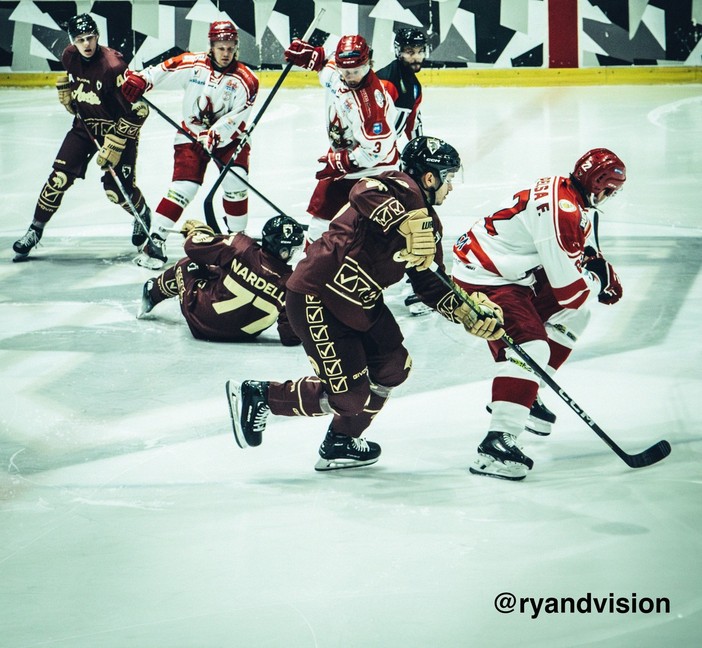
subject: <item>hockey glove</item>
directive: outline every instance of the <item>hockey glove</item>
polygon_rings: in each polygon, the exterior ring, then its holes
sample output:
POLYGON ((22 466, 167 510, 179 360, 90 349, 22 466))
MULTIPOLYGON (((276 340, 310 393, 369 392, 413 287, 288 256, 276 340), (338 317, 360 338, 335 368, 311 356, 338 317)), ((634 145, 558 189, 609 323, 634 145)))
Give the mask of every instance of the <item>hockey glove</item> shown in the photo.
POLYGON ((505 332, 503 327, 504 319, 501 307, 489 299, 484 293, 475 292, 467 296, 475 308, 463 303, 457 307, 453 314, 456 320, 460 321, 468 333, 489 341, 493 341, 502 337, 505 332))
POLYGON ((192 234, 199 233, 209 236, 214 236, 214 232, 212 228, 201 221, 194 219, 187 219, 181 228, 180 233, 186 238, 192 234))
POLYGON ((121 91, 126 100, 133 103, 139 100, 143 95, 146 89, 147 83, 143 77, 129 70, 127 70, 125 74, 125 78, 122 84, 121 91))
POLYGON ((436 242, 432 219, 426 208, 410 211, 397 230, 406 238, 406 248, 397 254, 398 260, 404 261, 407 269, 413 267, 419 271, 426 270, 433 262, 436 251, 436 242))
POLYGON ((76 111, 73 105, 73 100, 70 81, 67 75, 61 75, 56 80, 56 87, 58 94, 59 101, 66 109, 70 114, 75 115, 76 111))
POLYGON ((613 304, 619 301, 623 295, 623 288, 618 277, 611 264, 598 252, 594 248, 587 246, 584 251, 583 267, 588 271, 596 275, 600 281, 601 285, 601 290, 598 296, 598 300, 602 303, 609 305, 613 304))
POLYGON ((211 129, 204 131, 200 132, 198 136, 198 142, 200 143, 204 150, 211 154, 218 147, 221 140, 220 134, 211 129))
POLYGON ((351 159, 349 150, 345 149, 338 151, 330 149, 327 155, 319 158, 318 162, 325 164, 324 168, 317 172, 315 176, 318 180, 328 179, 335 180, 343 177, 348 173, 358 169, 356 163, 351 159))
POLYGON ((103 144, 97 155, 97 164, 103 169, 107 169, 108 165, 114 167, 119 163, 122 154, 126 145, 126 138, 120 137, 114 134, 107 134, 104 138, 103 144))
POLYGON ((325 53, 323 47, 315 47, 308 43, 299 39, 294 39, 290 45, 285 51, 284 54, 286 61, 307 70, 318 72, 324 67, 325 61, 325 53))

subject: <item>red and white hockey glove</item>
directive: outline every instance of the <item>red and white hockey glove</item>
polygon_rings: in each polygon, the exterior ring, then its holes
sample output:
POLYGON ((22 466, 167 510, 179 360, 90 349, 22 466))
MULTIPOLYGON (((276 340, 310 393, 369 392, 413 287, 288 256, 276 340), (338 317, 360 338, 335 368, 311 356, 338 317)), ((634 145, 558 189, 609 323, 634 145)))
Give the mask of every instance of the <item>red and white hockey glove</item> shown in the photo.
POLYGON ((609 262, 604 258, 602 254, 588 245, 584 250, 583 267, 590 272, 596 275, 600 281, 601 285, 601 290, 598 296, 599 302, 609 305, 613 304, 619 301, 623 295, 623 288, 618 276, 609 262))
POLYGON ((60 103, 64 106, 69 113, 75 115, 75 109, 73 105, 73 100, 70 81, 67 75, 61 75, 56 80, 56 87, 60 103))
POLYGON ((146 89, 147 83, 143 77, 129 70, 125 71, 125 78, 121 86, 121 91, 126 100, 133 103, 139 100, 143 95, 146 89))
POLYGON ((324 67, 325 61, 325 53, 323 47, 315 47, 308 43, 299 39, 294 39, 288 48, 284 52, 285 59, 292 64, 307 70, 318 72, 324 67))
POLYGON ((454 317, 462 323, 467 332, 488 341, 493 341, 502 337, 505 332, 503 327, 504 319, 501 307, 487 297, 484 293, 474 292, 465 297, 471 301, 475 308, 470 307, 467 303, 462 303, 453 313, 454 317))
POLYGON ((211 154, 218 146, 221 140, 220 134, 211 129, 210 130, 202 131, 198 136, 198 142, 203 146, 204 150, 211 154))
POLYGON ((358 170, 358 165, 351 159, 349 150, 345 149, 338 151, 330 149, 326 156, 321 157, 317 160, 325 165, 315 176, 317 180, 327 179, 336 180, 343 177, 348 173, 358 170))

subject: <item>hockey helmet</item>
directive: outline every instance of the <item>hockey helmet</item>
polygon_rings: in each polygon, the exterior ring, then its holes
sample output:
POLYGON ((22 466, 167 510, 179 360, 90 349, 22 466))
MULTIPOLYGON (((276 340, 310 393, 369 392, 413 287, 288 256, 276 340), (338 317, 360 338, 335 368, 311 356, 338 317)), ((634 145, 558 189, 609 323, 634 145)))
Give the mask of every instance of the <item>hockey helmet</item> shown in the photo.
POLYGON ((395 33, 394 43, 395 54, 398 58, 405 47, 422 47, 426 48, 427 44, 427 38, 425 33, 419 29, 409 27, 411 28, 401 28, 395 33))
POLYGON ((338 68, 353 68, 360 67, 369 63, 372 55, 372 52, 365 38, 359 35, 348 35, 342 37, 337 45, 335 55, 335 63, 338 68))
POLYGON ((582 186, 591 205, 600 204, 607 198, 615 194, 623 185, 626 179, 626 167, 620 158, 613 152, 605 148, 595 148, 587 152, 576 162, 571 176, 582 186), (604 197, 597 199, 604 190, 604 197))
POLYGON ((82 34, 94 34, 99 37, 99 32, 98 27, 94 19, 89 14, 85 13, 73 17, 68 20, 65 28, 68 33, 71 40, 74 40, 82 34))
POLYGON ((228 20, 219 20, 211 23, 208 34, 208 36, 210 43, 221 41, 238 41, 238 31, 235 26, 234 23, 228 20))
POLYGON ((417 179, 427 172, 432 171, 440 180, 440 186, 444 184, 449 173, 457 173, 461 166, 460 157, 456 149, 446 142, 438 138, 425 136, 420 136, 413 139, 403 148, 400 160, 401 170, 411 176, 417 179))
POLYGON ((302 226, 295 220, 289 216, 279 215, 268 220, 264 225, 262 231, 262 241, 261 245, 263 250, 284 261, 288 261, 292 255, 294 248, 300 247, 304 241, 304 231, 302 226))

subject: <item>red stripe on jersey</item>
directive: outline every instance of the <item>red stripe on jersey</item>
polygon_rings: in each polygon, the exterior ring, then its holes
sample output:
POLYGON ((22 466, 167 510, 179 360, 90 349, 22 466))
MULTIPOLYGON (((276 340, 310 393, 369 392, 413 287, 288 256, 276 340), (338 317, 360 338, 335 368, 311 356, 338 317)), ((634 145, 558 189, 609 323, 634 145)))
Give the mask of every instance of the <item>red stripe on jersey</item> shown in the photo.
POLYGON ((467 251, 472 252, 476 259, 484 269, 498 276, 502 276, 488 255, 479 244, 476 239, 468 234, 470 240, 465 244, 464 244, 459 248, 455 244, 453 250, 454 254, 466 264, 470 264, 471 262, 468 257, 467 251))
POLYGON ((558 288, 552 287, 554 295, 561 306, 570 309, 576 309, 583 305, 589 296, 590 291, 584 279, 581 278, 566 286, 558 288))

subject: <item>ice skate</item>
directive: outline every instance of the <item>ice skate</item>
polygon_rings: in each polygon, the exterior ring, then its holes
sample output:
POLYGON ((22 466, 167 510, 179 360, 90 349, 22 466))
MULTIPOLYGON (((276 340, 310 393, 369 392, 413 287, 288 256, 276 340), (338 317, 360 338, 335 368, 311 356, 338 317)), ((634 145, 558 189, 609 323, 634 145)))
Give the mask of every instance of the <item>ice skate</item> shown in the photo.
POLYGON ((528 419, 525 425, 526 430, 534 434, 541 436, 547 436, 551 434, 552 426, 556 420, 556 415, 545 406, 538 395, 531 407, 528 419))
MULTIPOLYGON (((531 407, 527 421, 525 424, 525 430, 539 436, 549 436, 552 430, 552 426, 556 420, 556 415, 545 406, 538 395, 531 407)), ((490 405, 487 405, 486 408, 489 413, 493 413, 490 405)))
POLYGON ((262 441, 262 434, 265 429, 267 418, 270 412, 267 400, 268 383, 249 380, 241 382, 227 381, 226 388, 235 439, 240 448, 253 447, 260 445, 262 441))
POLYGON ((516 481, 524 479, 527 473, 533 466, 533 460, 526 456, 516 444, 516 436, 507 433, 490 431, 478 447, 478 456, 469 470, 472 474, 483 475, 503 479, 516 481))
POLYGON ((140 217, 146 227, 145 231, 139 222, 135 218, 134 221, 131 241, 133 245, 140 249, 147 240, 148 238, 148 232, 151 225, 151 211, 147 206, 144 212, 140 217))
POLYGON ((356 438, 341 434, 335 434, 330 427, 319 449, 320 458, 315 465, 315 471, 325 471, 352 468, 374 464, 378 461, 381 451, 379 444, 367 441, 362 438, 356 438))
POLYGON ((151 312, 155 305, 150 296, 150 291, 153 286, 153 279, 149 279, 144 285, 142 291, 142 297, 141 301, 140 308, 137 315, 137 319, 142 319, 146 315, 151 312))
POLYGON ((14 261, 21 261, 27 258, 30 251, 37 246, 43 234, 43 230, 32 225, 31 224, 26 233, 18 240, 13 245, 13 250, 16 254, 14 261))
POLYGON ((153 233, 150 240, 147 240, 140 254, 134 258, 134 263, 142 267, 154 270, 162 269, 167 259, 165 245, 165 239, 161 237, 157 234, 153 233))
POLYGON ((411 293, 404 299, 404 303, 412 316, 421 316, 429 314, 433 312, 432 308, 421 301, 419 297, 415 293, 411 293))

